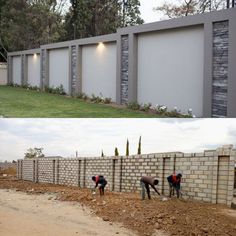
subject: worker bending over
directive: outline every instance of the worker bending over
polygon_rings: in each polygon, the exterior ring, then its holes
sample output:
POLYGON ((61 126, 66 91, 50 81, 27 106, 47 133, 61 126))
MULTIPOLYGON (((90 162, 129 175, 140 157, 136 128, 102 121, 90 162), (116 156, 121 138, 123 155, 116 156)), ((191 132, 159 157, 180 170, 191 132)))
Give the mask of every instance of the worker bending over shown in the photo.
POLYGON ((141 197, 143 201, 145 198, 145 188, 149 199, 151 199, 150 193, 150 189, 149 186, 151 186, 159 196, 160 194, 157 190, 155 186, 156 184, 157 186, 159 182, 157 178, 148 176, 143 176, 143 178, 142 176, 140 180, 141 190, 141 197))
POLYGON ((169 184, 170 189, 169 196, 171 199, 172 191, 175 190, 177 194, 177 198, 179 198, 180 190, 180 185, 182 176, 183 175, 179 173, 179 174, 176 175, 174 174, 167 177, 167 180, 169 184))
POLYGON ((106 179, 101 175, 97 175, 99 176, 93 176, 92 179, 95 183, 96 184, 94 188, 96 189, 98 186, 99 184, 99 188, 100 196, 104 195, 104 191, 106 184, 107 186, 107 182, 106 179))

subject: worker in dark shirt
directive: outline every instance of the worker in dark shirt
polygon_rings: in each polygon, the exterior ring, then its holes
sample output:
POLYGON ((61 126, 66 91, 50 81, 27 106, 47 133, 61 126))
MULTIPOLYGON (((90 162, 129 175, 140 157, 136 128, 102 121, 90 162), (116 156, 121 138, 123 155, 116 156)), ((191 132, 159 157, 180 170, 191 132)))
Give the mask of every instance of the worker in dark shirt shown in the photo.
POLYGON ((141 197, 143 201, 145 198, 145 188, 149 199, 151 199, 150 193, 150 189, 149 186, 151 186, 159 196, 160 194, 157 190, 155 186, 156 185, 158 185, 159 181, 154 177, 147 176, 143 176, 140 180, 141 190, 141 197))
POLYGON ((98 186, 99 184, 99 188, 100 196, 104 195, 104 191, 106 184, 107 186, 107 182, 106 180, 103 176, 99 175, 97 176, 93 176, 92 179, 95 183, 96 184, 95 186, 95 190, 98 186))
POLYGON ((170 190, 169 196, 171 199, 172 191, 175 190, 177 194, 177 198, 179 198, 180 190, 180 185, 182 176, 183 175, 179 173, 179 174, 176 175, 174 174, 167 177, 167 180, 169 184, 170 190))

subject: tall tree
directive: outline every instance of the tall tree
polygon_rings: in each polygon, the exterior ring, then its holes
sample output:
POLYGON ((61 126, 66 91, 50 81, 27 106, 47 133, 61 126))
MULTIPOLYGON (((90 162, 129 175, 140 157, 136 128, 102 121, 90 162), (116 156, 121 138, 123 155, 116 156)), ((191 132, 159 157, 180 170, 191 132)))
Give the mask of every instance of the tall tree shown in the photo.
POLYGON ((102 149, 101 157, 104 157, 104 154, 102 149))
POLYGON ((127 138, 126 149, 126 156, 129 156, 129 140, 127 138))
POLYGON ((138 150, 137 154, 140 155, 141 155, 141 135, 139 138, 138 149, 138 150))
POLYGON ((37 158, 41 158, 45 156, 44 155, 42 151, 43 151, 43 148, 38 148, 34 147, 36 148, 29 148, 25 154, 25 159, 37 158))
POLYGON ((38 47, 42 44, 55 42, 58 41, 63 33, 62 15, 61 10, 63 4, 59 4, 66 0, 59 0, 61 1, 53 0, 27 0, 13 0, 4 2, 6 3, 2 6, 0 3, 0 9, 1 25, 0 29, 1 41, 5 48, 9 51, 21 50, 38 47))
POLYGON ((166 16, 170 17, 168 18, 173 18, 180 17, 202 13, 212 11, 223 9, 226 7, 226 1, 224 0, 178 0, 178 3, 168 2, 164 2, 161 6, 154 8, 154 11, 161 12, 166 16))
POLYGON ((118 148, 116 146, 115 151, 115 156, 119 156, 118 148))
POLYGON ((122 21, 121 26, 123 26, 123 27, 136 25, 143 24, 144 22, 140 15, 141 15, 139 8, 140 8, 140 0, 120 0, 122 8, 121 14, 122 18, 121 16, 122 21))
POLYGON ((139 8, 140 4, 139 0, 127 0, 129 1, 120 0, 70 0, 71 6, 65 18, 65 28, 67 32, 66 39, 71 39, 88 37, 106 34, 112 33, 116 32, 116 29, 123 26, 134 25, 144 23, 140 16, 139 8))

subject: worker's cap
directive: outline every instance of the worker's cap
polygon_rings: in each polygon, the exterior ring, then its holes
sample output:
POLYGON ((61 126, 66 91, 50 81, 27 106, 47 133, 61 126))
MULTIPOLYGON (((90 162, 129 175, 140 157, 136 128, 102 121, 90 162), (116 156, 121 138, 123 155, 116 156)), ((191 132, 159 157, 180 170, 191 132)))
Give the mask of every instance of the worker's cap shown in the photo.
POLYGON ((182 177, 182 174, 180 173, 177 174, 178 177, 182 177))
POLYGON ((94 176, 92 176, 92 180, 95 181, 96 179, 96 177, 94 176))

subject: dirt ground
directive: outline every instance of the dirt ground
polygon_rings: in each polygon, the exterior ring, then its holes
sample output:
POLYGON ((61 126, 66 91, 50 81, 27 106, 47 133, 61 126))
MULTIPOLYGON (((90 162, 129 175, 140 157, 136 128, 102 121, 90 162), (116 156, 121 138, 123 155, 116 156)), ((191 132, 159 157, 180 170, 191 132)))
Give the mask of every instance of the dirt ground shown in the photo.
POLYGON ((134 232, 138 235, 148 236, 155 235, 155 236, 164 235, 198 236, 207 235, 217 235, 221 236, 228 235, 236 236, 236 211, 223 206, 192 201, 183 201, 174 199, 162 201, 158 198, 141 201, 139 194, 118 193, 106 192, 105 196, 92 195, 90 190, 47 184, 36 184, 25 181, 20 181, 0 178, 0 189, 12 189, 25 192, 30 195, 41 194, 48 194, 53 193, 53 199, 62 201, 79 202, 81 206, 89 207, 91 214, 101 217, 103 221, 120 223, 126 228, 134 232))
POLYGON ((59 236, 71 236, 75 235, 82 236, 114 236, 118 234, 122 236, 136 236, 133 233, 115 224, 110 225, 110 223, 106 222, 99 218, 91 215, 90 211, 87 208, 81 207, 79 203, 75 202, 63 202, 55 200, 54 199, 55 194, 31 195, 22 192, 18 192, 11 190, 0 189, 0 235, 9 236, 47 236, 45 235, 52 236, 52 235, 59 236))

